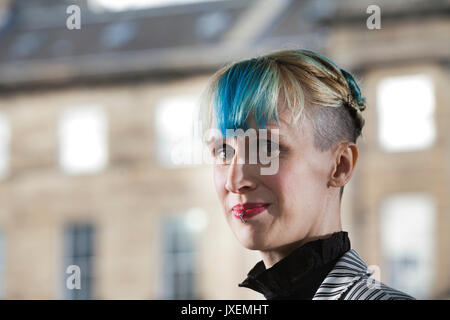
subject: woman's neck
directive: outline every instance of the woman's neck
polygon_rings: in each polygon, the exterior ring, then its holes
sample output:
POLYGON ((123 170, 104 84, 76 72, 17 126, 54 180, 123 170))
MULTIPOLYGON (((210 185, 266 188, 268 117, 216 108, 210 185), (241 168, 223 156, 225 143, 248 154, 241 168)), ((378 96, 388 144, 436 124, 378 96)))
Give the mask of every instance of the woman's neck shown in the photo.
POLYGON ((278 248, 265 251, 260 251, 261 257, 263 261, 266 268, 267 269, 271 267, 281 260, 287 256, 293 251, 298 248, 311 241, 327 238, 336 232, 342 231, 342 228, 339 228, 339 230, 335 230, 327 234, 322 235, 318 236, 308 237, 298 241, 278 248))

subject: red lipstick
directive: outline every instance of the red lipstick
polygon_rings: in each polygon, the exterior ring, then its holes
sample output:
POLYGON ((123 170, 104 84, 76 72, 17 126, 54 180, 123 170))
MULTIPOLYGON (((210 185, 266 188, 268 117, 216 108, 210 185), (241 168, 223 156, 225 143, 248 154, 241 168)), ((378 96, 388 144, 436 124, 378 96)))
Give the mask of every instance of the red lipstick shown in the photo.
POLYGON ((238 219, 242 219, 240 218, 246 219, 250 218, 258 214, 263 212, 270 204, 266 203, 252 203, 248 202, 243 204, 238 204, 232 207, 232 212, 234 216, 238 219))

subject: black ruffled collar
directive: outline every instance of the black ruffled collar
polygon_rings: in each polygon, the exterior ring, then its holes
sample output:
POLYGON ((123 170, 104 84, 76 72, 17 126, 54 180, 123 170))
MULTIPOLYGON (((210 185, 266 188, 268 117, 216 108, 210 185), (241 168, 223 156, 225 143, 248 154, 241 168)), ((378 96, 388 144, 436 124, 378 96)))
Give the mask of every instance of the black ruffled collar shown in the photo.
POLYGON ((329 238, 314 240, 306 243, 293 251, 287 256, 268 269, 266 269, 262 260, 257 263, 249 272, 246 279, 238 285, 240 287, 247 287, 263 294, 268 299, 311 299, 326 276, 341 256, 350 249, 350 241, 348 237, 348 233, 344 231, 333 233, 329 238))

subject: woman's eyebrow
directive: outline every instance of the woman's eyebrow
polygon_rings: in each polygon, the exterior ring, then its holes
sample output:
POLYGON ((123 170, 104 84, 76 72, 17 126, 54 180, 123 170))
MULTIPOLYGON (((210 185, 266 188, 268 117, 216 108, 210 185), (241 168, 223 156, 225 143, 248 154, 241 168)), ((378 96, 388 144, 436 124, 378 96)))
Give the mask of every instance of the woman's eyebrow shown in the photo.
POLYGON ((206 139, 206 144, 208 147, 212 147, 216 145, 218 142, 219 141, 224 140, 220 137, 210 136, 210 137, 206 139))
POLYGON ((209 139, 206 144, 207 144, 208 147, 214 147, 220 144, 224 144, 229 143, 227 142, 231 140, 230 136, 229 138, 217 137, 213 137, 209 139))
POLYGON ((277 136, 279 141, 281 142, 285 142, 287 141, 287 137, 285 135, 279 134, 277 136))
MULTIPOLYGON (((266 132, 265 138, 269 139, 273 139, 273 137, 276 137, 279 142, 284 142, 288 141, 286 135, 279 133, 279 129, 276 129, 276 131, 268 129, 267 133, 268 131, 268 135, 266 132)), ((208 147, 209 146, 214 146, 220 143, 224 144, 231 140, 233 138, 231 137, 226 138, 220 137, 211 137, 207 142, 208 147)), ((257 138, 259 139, 260 137, 259 132, 257 132, 257 138)))
POLYGON ((287 139, 287 137, 283 134, 279 132, 279 129, 277 129, 277 131, 270 130, 267 132, 271 133, 267 135, 268 138, 277 137, 279 141, 285 142, 287 139))

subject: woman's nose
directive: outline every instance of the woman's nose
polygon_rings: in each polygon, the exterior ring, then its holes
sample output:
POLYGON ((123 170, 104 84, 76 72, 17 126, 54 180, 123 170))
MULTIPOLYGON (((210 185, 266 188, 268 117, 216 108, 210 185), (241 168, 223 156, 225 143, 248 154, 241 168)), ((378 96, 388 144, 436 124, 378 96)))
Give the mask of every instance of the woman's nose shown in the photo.
POLYGON ((235 193, 244 193, 255 189, 257 185, 256 181, 253 176, 251 172, 252 166, 246 163, 238 163, 237 156, 235 156, 232 161, 228 168, 227 176, 225 188, 229 191, 235 193))

